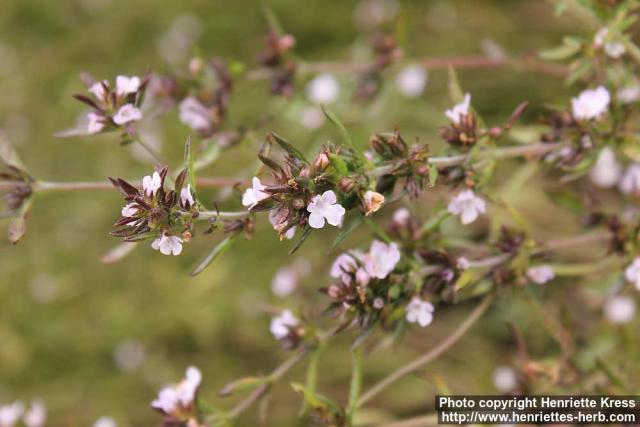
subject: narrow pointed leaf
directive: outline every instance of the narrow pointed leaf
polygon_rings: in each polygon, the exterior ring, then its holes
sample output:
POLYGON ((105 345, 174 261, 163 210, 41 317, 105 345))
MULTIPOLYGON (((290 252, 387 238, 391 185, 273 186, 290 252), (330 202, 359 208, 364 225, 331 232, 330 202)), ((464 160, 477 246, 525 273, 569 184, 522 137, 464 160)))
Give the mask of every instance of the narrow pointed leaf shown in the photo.
POLYGON ((304 243, 311 233, 312 229, 308 224, 304 229, 301 236, 300 237, 295 243, 291 249, 290 248, 289 255, 290 255, 297 251, 303 243, 304 243))
POLYGON ((221 255, 228 250, 237 239, 240 234, 235 234, 226 238, 213 248, 213 249, 198 265, 191 273, 191 276, 195 276, 199 274, 207 268, 217 257, 221 255))
POLYGON ((304 162, 308 164, 309 163, 301 151, 296 148, 289 142, 274 132, 270 132, 268 137, 272 137, 278 144, 284 150, 293 157, 304 162))

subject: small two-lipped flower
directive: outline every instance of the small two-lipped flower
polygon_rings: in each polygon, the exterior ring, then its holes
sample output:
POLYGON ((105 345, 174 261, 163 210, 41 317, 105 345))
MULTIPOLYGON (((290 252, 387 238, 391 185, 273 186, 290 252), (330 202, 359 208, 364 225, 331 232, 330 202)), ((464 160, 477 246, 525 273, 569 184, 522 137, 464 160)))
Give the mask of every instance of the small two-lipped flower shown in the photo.
POLYGON ((263 200, 269 198, 269 194, 264 191, 266 187, 262 184, 259 178, 253 176, 252 183, 252 187, 245 190, 243 194, 242 201, 242 205, 246 207, 250 210, 263 200))
POLYGON ((135 104, 135 99, 139 91, 142 91, 143 84, 140 78, 136 76, 130 77, 119 75, 116 79, 115 90, 111 89, 109 81, 105 80, 98 81, 92 84, 87 90, 93 95, 94 100, 90 100, 78 98, 92 106, 95 110, 88 113, 87 117, 88 121, 87 129, 88 133, 93 134, 101 132, 111 124, 118 126, 123 126, 129 123, 141 120, 143 116, 142 112, 135 104))
POLYGON ((151 402, 152 408, 156 409, 173 421, 184 422, 190 422, 190 425, 197 425, 197 394, 202 378, 201 373, 198 368, 192 366, 187 369, 185 377, 182 381, 177 384, 167 386, 161 389, 156 399, 151 402))
POLYGON ((604 48, 604 52, 610 57, 614 59, 618 59, 619 58, 626 53, 626 49, 623 43, 618 42, 610 40, 611 38, 609 29, 607 27, 603 27, 595 34, 594 39, 593 46, 597 49, 604 48))
POLYGON ((550 265, 542 264, 543 265, 534 266, 527 269, 526 274, 529 279, 533 282, 541 285, 547 283, 555 278, 555 273, 553 269, 550 265))
POLYGON ((365 286, 369 283, 371 279, 384 279, 394 270, 401 258, 401 254, 398 245, 394 242, 387 244, 377 240, 374 240, 371 245, 369 251, 366 253, 356 250, 341 254, 334 262, 331 267, 330 276, 334 278, 339 278, 344 284, 348 285, 352 283, 354 279, 358 285, 365 286))
POLYGON ((307 207, 307 211, 310 213, 309 218, 309 226, 313 228, 320 229, 324 227, 326 222, 330 225, 340 227, 342 223, 345 213, 345 208, 338 203, 336 195, 332 190, 328 190, 321 195, 317 195, 313 197, 307 207))
POLYGON ((571 99, 573 117, 577 120, 588 120, 599 119, 608 111, 608 107, 611 99, 609 92, 604 86, 600 86, 594 89, 588 89, 581 92, 577 97, 571 99))
POLYGON ((413 323, 418 323, 422 327, 426 327, 432 322, 433 318, 434 307, 432 303, 424 300, 416 296, 414 296, 409 303, 406 308, 406 312, 405 317, 408 322, 413 323))
POLYGON ((469 93, 464 95, 464 99, 461 103, 457 104, 450 110, 446 110, 445 115, 454 123, 459 125, 463 117, 469 114, 469 109, 470 105, 471 97, 469 93))
POLYGON ((466 225, 473 222, 482 214, 486 213, 486 204, 484 200, 476 195, 472 190, 468 189, 462 191, 452 198, 448 206, 448 212, 452 214, 460 217, 462 224, 466 225))

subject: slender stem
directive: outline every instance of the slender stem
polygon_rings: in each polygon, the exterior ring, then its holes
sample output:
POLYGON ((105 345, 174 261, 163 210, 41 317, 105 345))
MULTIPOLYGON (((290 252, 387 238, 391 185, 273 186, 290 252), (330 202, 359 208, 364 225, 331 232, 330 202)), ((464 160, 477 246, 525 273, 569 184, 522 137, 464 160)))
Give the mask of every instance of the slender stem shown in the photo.
POLYGON ((157 153, 155 149, 145 142, 143 141, 142 141, 139 137, 134 140, 148 153, 149 153, 156 163, 160 164, 164 163, 161 158, 159 154, 157 153))
MULTIPOLYGON (((566 144, 562 143, 535 143, 531 144, 518 146, 503 147, 487 150, 482 157, 491 157, 501 159, 514 157, 531 156, 538 156, 560 148, 566 144)), ((429 163, 441 167, 445 167, 452 166, 464 163, 469 158, 470 154, 461 154, 459 155, 451 156, 433 157, 429 159, 429 163)))
POLYGON ((304 347, 280 365, 267 377, 267 381, 254 390, 250 395, 230 410, 227 415, 230 420, 238 417, 243 412, 255 403, 264 397, 272 384, 281 378, 290 370, 295 366, 309 353, 310 349, 308 347, 304 347))
MULTIPOLYGON (((103 191, 117 190, 112 184, 106 181, 53 182, 47 181, 38 181, 31 184, 35 191, 58 192, 93 190, 103 191)), ((207 188, 215 188, 232 186, 236 184, 246 185, 247 181, 230 178, 220 177, 202 177, 196 179, 198 187, 207 188)), ((10 190, 19 185, 24 185, 23 181, 0 181, 0 190, 10 190)), ((132 184, 139 187, 142 185, 141 182, 133 182, 132 184)))
POLYGON ((234 219, 246 217, 249 213, 249 211, 228 212, 222 211, 200 211, 198 215, 197 220, 204 220, 220 218, 225 219, 234 219))
POLYGON ((405 376, 417 370, 435 359, 445 352, 455 344, 476 322, 489 307, 494 297, 493 293, 489 293, 460 325, 456 329, 452 334, 434 348, 411 362, 394 371, 363 394, 357 402, 357 406, 362 406, 393 383, 405 376))
MULTIPOLYGON (((457 56, 430 58, 418 58, 406 59, 406 63, 418 64, 424 69, 428 71, 447 69, 451 67, 458 69, 492 69, 510 67, 557 77, 566 77, 568 73, 568 68, 560 65, 541 62, 535 58, 534 54, 512 58, 490 58, 480 55, 457 56)), ((303 75, 330 72, 338 74, 345 74, 363 72, 372 69, 374 63, 366 61, 353 62, 326 61, 328 62, 299 62, 299 73, 303 75)), ((267 78, 271 75, 270 70, 264 69, 258 69, 246 74, 246 79, 251 80, 259 80, 267 78)))
POLYGON ((348 402, 346 415, 347 417, 347 423, 349 426, 353 425, 353 418, 355 415, 358 405, 358 400, 360 395, 362 383, 363 369, 362 363, 363 357, 361 345, 352 351, 352 374, 350 386, 349 400, 348 402))

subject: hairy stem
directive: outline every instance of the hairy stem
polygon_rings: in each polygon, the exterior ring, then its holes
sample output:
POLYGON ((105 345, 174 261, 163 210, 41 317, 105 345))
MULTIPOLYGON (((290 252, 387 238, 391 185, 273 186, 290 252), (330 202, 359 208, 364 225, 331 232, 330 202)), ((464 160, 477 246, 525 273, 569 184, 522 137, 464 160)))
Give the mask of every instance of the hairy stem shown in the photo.
POLYGON ((389 386, 398 380, 415 371, 434 360, 453 346, 476 322, 489 307, 494 297, 493 293, 488 293, 479 304, 469 315, 456 329, 452 334, 434 348, 416 359, 393 372, 376 384, 362 395, 357 402, 357 406, 362 406, 389 386))
MULTIPOLYGON (((47 192, 87 191, 92 191, 117 190, 114 186, 107 181, 52 182, 48 181, 37 181, 31 184, 34 191, 47 192)), ((246 185, 247 181, 230 178, 220 177, 201 177, 196 180, 198 186, 204 188, 216 188, 232 186, 236 184, 246 185)), ((0 190, 10 190, 17 186, 24 185, 23 181, 0 181, 0 190)), ((132 182, 133 185, 141 187, 141 182, 132 182)))

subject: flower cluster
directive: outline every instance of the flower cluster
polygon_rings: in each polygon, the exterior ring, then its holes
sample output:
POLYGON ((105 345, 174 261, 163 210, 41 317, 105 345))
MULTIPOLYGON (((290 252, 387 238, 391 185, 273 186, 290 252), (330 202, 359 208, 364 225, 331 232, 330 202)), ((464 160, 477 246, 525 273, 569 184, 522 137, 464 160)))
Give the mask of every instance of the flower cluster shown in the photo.
POLYGON ((96 81, 87 76, 89 96, 78 94, 74 95, 75 98, 91 107, 93 110, 87 114, 88 123, 86 132, 92 134, 120 129, 125 131, 124 136, 134 137, 135 133, 131 123, 141 120, 143 115, 139 107, 142 101, 150 76, 142 78, 135 76, 129 77, 121 75, 116 78, 115 86, 107 80, 96 81))
POLYGON ((197 367, 189 367, 186 371, 185 378, 180 382, 174 385, 170 385, 161 389, 156 399, 151 402, 151 407, 155 409, 164 415, 165 419, 164 425, 170 426, 177 425, 191 427, 199 427, 203 426, 199 420, 197 401, 197 395, 202 377, 201 373, 197 367))
POLYGON ((117 228, 111 233, 125 241, 130 242, 153 238, 152 247, 165 255, 179 255, 182 251, 182 244, 189 241, 193 233, 193 220, 198 214, 196 203, 191 185, 185 183, 187 171, 183 170, 175 180, 174 190, 165 190, 164 186, 168 171, 168 167, 157 167, 153 174, 144 177, 141 189, 120 178, 110 178, 111 183, 122 192, 127 203, 121 210, 122 217, 113 225, 117 228))
POLYGON ((20 401, 16 401, 10 404, 0 405, 0 427, 16 427, 20 426, 29 427, 42 427, 45 425, 47 417, 47 410, 45 404, 39 399, 34 399, 28 408, 20 401))

